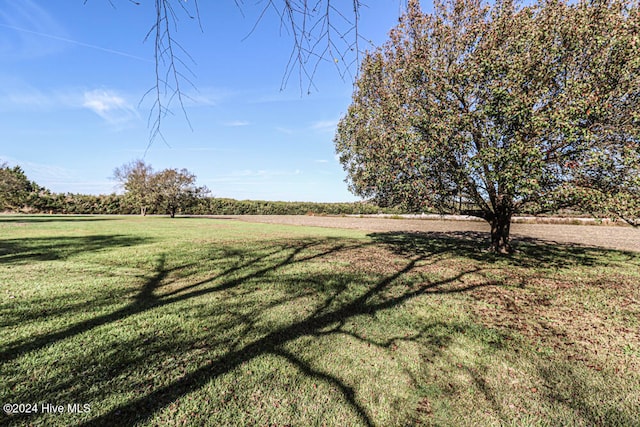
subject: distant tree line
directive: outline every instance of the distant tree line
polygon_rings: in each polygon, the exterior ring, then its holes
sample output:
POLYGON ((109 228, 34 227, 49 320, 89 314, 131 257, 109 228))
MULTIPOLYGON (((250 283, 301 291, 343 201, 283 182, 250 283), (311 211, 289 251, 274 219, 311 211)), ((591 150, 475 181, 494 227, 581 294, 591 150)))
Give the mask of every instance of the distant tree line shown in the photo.
POLYGON ((0 212, 7 212, 41 214, 89 214, 210 215, 323 215, 401 213, 397 208, 381 208, 369 203, 328 203, 240 200, 210 197, 206 188, 195 186, 195 175, 185 170, 169 169, 155 173, 151 167, 137 161, 116 169, 114 176, 123 186, 125 194, 92 195, 65 193, 55 193, 29 180, 20 166, 9 167, 6 163, 0 165, 0 212))
POLYGON ((192 214, 205 215, 209 214, 224 215, 311 215, 376 214, 381 213, 398 214, 402 211, 398 208, 381 208, 373 204, 361 202, 347 203, 325 203, 303 202, 264 201, 256 200, 238 200, 226 198, 217 198, 207 197, 191 208, 192 214))

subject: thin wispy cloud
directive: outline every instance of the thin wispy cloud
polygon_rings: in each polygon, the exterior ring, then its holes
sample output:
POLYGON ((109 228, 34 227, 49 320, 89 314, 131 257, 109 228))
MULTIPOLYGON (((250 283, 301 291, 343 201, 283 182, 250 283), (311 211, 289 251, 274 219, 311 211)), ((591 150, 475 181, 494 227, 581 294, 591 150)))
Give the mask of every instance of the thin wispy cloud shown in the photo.
POLYGON ((109 194, 117 191, 117 187, 113 180, 84 180, 79 171, 58 166, 29 161, 5 156, 0 156, 0 164, 6 162, 11 166, 16 165, 20 165, 25 172, 29 179, 54 192, 67 192, 83 194, 109 194))
POLYGON ((287 134, 288 135, 292 135, 295 131, 292 129, 284 127, 275 127, 275 130, 281 133, 287 134))
POLYGON ((62 167, 50 165, 18 159, 6 156, 0 156, 0 163, 6 162, 10 165, 20 165, 30 179, 42 185, 46 182, 45 188, 52 182, 67 181, 71 181, 78 178, 74 171, 62 167))
POLYGON ((217 106, 224 100, 230 97, 234 96, 234 91, 226 88, 210 87, 202 87, 198 86, 197 88, 193 88, 184 92, 183 102, 185 107, 206 107, 217 106))
POLYGON ((114 125, 121 125, 139 118, 139 116, 135 108, 122 96, 113 91, 107 90, 93 90, 84 92, 84 99, 83 106, 88 109, 94 112, 109 124, 114 125))
POLYGON ((26 87, 21 90, 6 92, 0 90, 0 110, 9 110, 13 111, 20 110, 41 110, 48 109, 57 104, 50 93, 49 96, 36 88, 26 87))
POLYGON ((63 88, 43 90, 28 84, 18 79, 9 79, 7 84, 0 84, 0 112, 7 111, 13 112, 22 111, 49 112, 54 111, 87 109, 95 113, 110 125, 121 126, 140 118, 138 112, 132 103, 128 101, 129 97, 113 90, 107 89, 96 89, 90 90, 79 88, 63 88))
POLYGON ((0 27, 2 27, 25 33, 39 36, 54 40, 60 41, 78 46, 100 51, 107 53, 151 63, 153 59, 145 58, 125 52, 117 50, 86 43, 68 38, 40 32, 5 24, 0 23, 0 27))
POLYGON ((0 111, 49 111, 53 110, 57 111, 72 108, 80 108, 82 105, 82 91, 77 89, 65 88, 50 90, 43 90, 27 83, 21 79, 14 76, 4 74, 0 74, 0 111))
POLYGON ((225 126, 232 127, 240 127, 247 126, 251 123, 249 121, 241 120, 237 120, 233 121, 224 123, 225 126))
POLYGON ((5 31, 0 32, 0 53, 6 58, 30 58, 43 56, 58 52, 62 49, 59 43, 43 43, 42 37, 32 37, 39 34, 56 34, 63 38, 67 36, 65 28, 48 12, 31 0, 11 1, 0 1, 0 26, 13 30, 9 32, 5 31))
POLYGON ((334 132, 337 126, 338 122, 338 120, 324 120, 322 121, 317 121, 311 124, 311 129, 322 132, 334 132))
POLYGON ((4 37, 0 38, 0 47, 5 46, 0 52, 8 56, 29 57, 36 57, 55 53, 63 49, 64 44, 76 46, 146 62, 153 62, 152 58, 145 58, 119 50, 84 42, 70 37, 65 28, 48 12, 31 0, 0 2, 0 27, 11 30, 14 34, 14 37, 4 31, 4 37), (63 43, 46 43, 44 39, 63 43))

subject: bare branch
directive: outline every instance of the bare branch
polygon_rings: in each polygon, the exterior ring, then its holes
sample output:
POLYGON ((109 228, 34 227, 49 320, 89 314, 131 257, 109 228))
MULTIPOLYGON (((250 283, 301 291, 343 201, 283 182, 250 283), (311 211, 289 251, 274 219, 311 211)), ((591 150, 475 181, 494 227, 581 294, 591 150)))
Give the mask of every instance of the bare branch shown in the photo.
MULTIPOLYGON (((347 76, 353 80, 353 67, 359 64, 360 55, 358 22, 362 0, 351 0, 351 10, 347 12, 348 2, 336 0, 263 0, 263 6, 256 21, 244 40, 253 34, 268 12, 274 12, 279 19, 281 31, 285 31, 292 39, 291 53, 285 67, 281 84, 281 90, 285 89, 293 73, 297 72, 301 94, 305 89, 308 94, 315 88, 314 80, 322 63, 332 62, 343 81, 347 76)), ((155 85, 143 96, 143 100, 152 95, 154 99, 148 119, 150 146, 157 137, 162 137, 161 130, 164 119, 171 109, 173 101, 178 104, 188 125, 192 129, 185 106, 185 101, 189 99, 184 90, 185 85, 195 88, 193 68, 196 64, 195 60, 175 37, 181 16, 197 22, 202 31, 202 24, 198 0, 155 0, 155 21, 144 38, 145 42, 153 40, 155 64, 155 85)), ((233 0, 244 17, 242 0, 233 0)), ((141 4, 135 0, 128 0, 131 4, 141 4)), ((113 6, 113 0, 106 0, 113 6)))
MULTIPOLYGON (((181 45, 174 36, 179 20, 179 16, 171 0, 155 0, 156 21, 147 34, 145 41, 153 36, 154 42, 155 72, 156 82, 153 88, 144 95, 143 100, 148 94, 153 93, 155 99, 149 115, 150 135, 148 149, 158 136, 167 144, 161 133, 161 128, 163 120, 170 111, 172 102, 176 100, 190 129, 193 129, 185 107, 185 100, 190 99, 183 90, 183 83, 195 88, 192 78, 196 77, 191 67, 196 64, 192 56, 181 45)), ((179 1, 180 11, 190 19, 197 19, 202 30, 198 2, 194 0, 192 3, 193 11, 186 6, 186 2, 179 1)))
POLYGON ((324 62, 332 62, 343 80, 346 76, 353 77, 351 68, 359 63, 359 33, 358 26, 360 9, 362 5, 361 0, 352 0, 352 17, 336 6, 336 0, 284 0, 280 1, 268 0, 257 21, 247 37, 253 33, 268 11, 272 10, 279 17, 282 29, 286 30, 292 38, 292 50, 286 66, 281 84, 281 89, 285 89, 293 73, 297 71, 301 92, 305 86, 308 93, 314 87, 314 79, 320 66, 324 62))

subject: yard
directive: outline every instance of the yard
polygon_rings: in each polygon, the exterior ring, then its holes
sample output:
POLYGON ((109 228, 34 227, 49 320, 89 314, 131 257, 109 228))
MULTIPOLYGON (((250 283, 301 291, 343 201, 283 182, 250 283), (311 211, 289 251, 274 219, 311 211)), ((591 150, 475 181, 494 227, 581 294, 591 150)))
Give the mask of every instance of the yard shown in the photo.
POLYGON ((0 222, 0 399, 5 411, 0 416, 1 425, 341 425, 385 426, 406 425, 640 425, 640 231, 625 227, 514 224, 513 231, 518 252, 509 258, 486 252, 488 233, 483 223, 352 218, 286 217, 179 218, 110 216, 2 216, 0 222))

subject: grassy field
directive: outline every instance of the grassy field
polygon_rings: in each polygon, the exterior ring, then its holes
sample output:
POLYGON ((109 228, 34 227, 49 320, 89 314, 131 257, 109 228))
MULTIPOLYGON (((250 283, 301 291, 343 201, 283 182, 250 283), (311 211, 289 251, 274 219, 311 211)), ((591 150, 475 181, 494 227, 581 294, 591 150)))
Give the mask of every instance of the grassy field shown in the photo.
POLYGON ((496 257, 484 250, 483 236, 472 233, 403 233, 288 226, 195 218, 0 216, 0 403, 26 404, 16 410, 38 409, 37 414, 0 414, 0 425, 293 425, 297 426, 496 425, 640 425, 640 253, 544 244, 529 239, 512 258, 496 257), (50 413, 60 404, 63 414, 50 413))

